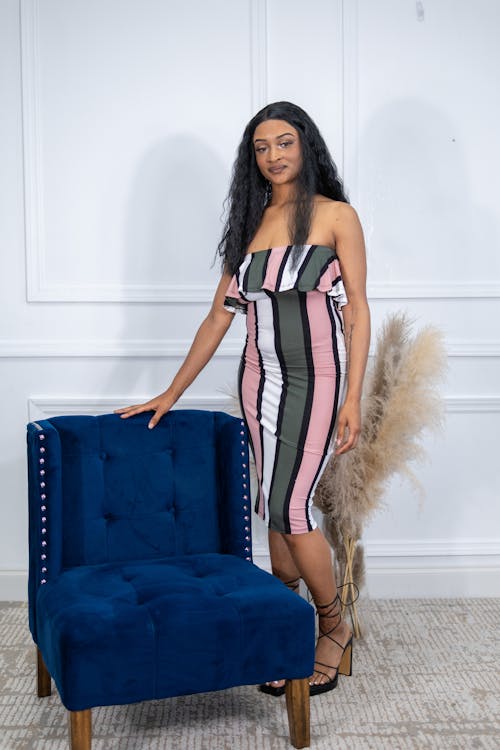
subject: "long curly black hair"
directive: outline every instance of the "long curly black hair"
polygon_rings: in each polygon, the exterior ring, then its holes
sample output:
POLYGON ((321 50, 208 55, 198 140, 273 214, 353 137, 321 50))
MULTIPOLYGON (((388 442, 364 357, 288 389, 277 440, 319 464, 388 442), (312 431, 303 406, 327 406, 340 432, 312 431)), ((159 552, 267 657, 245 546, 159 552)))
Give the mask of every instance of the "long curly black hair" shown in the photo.
POLYGON ((292 263, 296 262, 302 246, 306 243, 309 234, 315 193, 338 201, 349 202, 337 169, 318 127, 305 111, 293 103, 282 101, 267 105, 250 120, 244 131, 233 167, 229 192, 224 204, 227 217, 217 252, 221 257, 222 270, 234 274, 245 257, 246 250, 260 225, 265 209, 271 197, 268 183, 261 173, 256 162, 253 143, 253 135, 258 125, 266 120, 277 119, 286 121, 298 131, 302 150, 302 168, 296 181, 295 210, 291 215, 290 235, 293 239, 292 263))

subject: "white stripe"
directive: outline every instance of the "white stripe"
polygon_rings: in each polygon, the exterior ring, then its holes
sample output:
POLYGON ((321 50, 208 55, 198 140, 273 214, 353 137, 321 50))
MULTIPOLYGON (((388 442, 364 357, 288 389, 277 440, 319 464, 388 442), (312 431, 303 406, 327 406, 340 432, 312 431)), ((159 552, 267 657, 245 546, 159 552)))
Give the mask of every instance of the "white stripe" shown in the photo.
MULTIPOLYGON (((336 321, 336 343, 342 376, 347 372, 347 353, 344 332, 344 324, 342 312, 336 305, 332 298, 330 302, 333 314, 336 321)), ((340 401, 339 403, 339 409, 340 407, 340 401)))
POLYGON ((305 245, 299 257, 298 263, 292 269, 292 255, 290 254, 287 259, 280 284, 280 291, 287 290, 293 288, 296 282, 299 271, 302 264, 311 246, 312 245, 305 245))
POLYGON ((277 444, 276 432, 278 412, 283 386, 283 381, 275 347, 273 313, 271 298, 267 297, 256 302, 257 322, 258 329, 257 336, 257 344, 263 360, 265 374, 261 410, 262 437, 263 441, 262 450, 262 488, 265 505, 266 520, 269 525, 269 497, 277 444))
POLYGON ((251 254, 247 254, 243 262, 240 266, 236 274, 239 292, 245 296, 245 298, 250 299, 244 292, 242 283, 246 270, 251 262, 252 256, 251 254))

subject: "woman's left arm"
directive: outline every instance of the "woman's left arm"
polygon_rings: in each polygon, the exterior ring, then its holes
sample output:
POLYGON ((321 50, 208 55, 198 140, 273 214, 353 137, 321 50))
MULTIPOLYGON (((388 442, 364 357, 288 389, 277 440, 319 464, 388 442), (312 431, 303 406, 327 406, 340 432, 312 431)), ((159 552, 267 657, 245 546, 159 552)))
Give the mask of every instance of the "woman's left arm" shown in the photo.
POLYGON ((348 302, 342 309, 348 362, 347 381, 347 393, 343 404, 339 412, 336 445, 336 455, 345 453, 356 445, 361 429, 361 404, 362 386, 367 363, 370 339, 370 314, 366 292, 366 257, 363 231, 357 213, 353 207, 348 204, 337 204, 335 213, 334 228, 337 255, 339 259, 348 302))

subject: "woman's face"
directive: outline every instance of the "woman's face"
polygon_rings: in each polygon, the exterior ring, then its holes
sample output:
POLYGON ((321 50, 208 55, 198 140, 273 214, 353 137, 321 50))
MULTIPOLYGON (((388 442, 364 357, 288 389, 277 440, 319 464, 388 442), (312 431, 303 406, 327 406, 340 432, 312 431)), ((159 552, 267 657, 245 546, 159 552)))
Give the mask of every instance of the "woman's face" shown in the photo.
POLYGON ((256 128, 253 135, 253 142, 256 161, 262 175, 274 185, 288 183, 296 179, 302 167, 302 157, 300 140, 298 132, 291 124, 284 120, 270 119, 259 124, 256 128))

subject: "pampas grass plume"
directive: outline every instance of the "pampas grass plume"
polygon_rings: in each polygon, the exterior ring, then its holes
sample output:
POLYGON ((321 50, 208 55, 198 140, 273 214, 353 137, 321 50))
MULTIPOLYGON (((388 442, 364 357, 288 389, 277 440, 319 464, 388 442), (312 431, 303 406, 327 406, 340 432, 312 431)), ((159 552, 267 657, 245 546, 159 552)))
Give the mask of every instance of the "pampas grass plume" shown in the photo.
POLYGON ((361 538, 364 525, 371 514, 381 506, 383 496, 392 475, 398 473, 407 476, 417 490, 422 491, 412 465, 426 456, 421 440, 424 430, 441 427, 443 419, 443 403, 435 385, 443 378, 446 366, 446 356, 441 333, 433 326, 426 326, 411 338, 411 322, 405 313, 399 312, 388 317, 378 337, 373 365, 367 377, 362 408, 363 416, 362 431, 356 448, 345 454, 332 457, 316 489, 315 503, 329 519, 329 526, 337 526, 337 537, 361 538))

